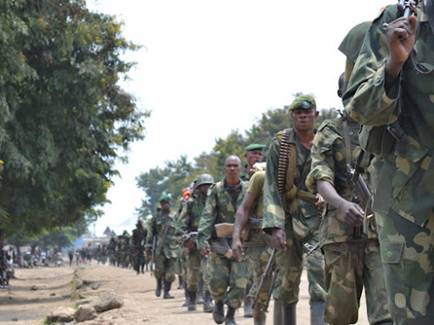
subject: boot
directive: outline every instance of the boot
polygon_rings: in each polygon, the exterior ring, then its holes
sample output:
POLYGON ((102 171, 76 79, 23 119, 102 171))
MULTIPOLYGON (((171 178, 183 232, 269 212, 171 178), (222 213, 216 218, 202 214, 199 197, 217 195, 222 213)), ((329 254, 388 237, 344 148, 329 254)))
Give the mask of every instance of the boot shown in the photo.
POLYGON ((249 318, 253 317, 253 298, 249 296, 246 296, 244 299, 244 316, 245 318, 249 318))
POLYGON ((222 324, 225 320, 224 309, 224 305, 222 301, 220 301, 215 303, 213 313, 213 318, 216 324, 222 324))
POLYGON ((274 300, 274 307, 273 320, 273 324, 276 325, 283 325, 284 314, 283 305, 282 301, 278 300, 274 300))
POLYGON ((196 309, 196 292, 192 291, 190 291, 189 293, 188 291, 189 298, 188 307, 188 311, 195 311, 196 309))
POLYGON ((325 303, 323 302, 312 302, 310 305, 310 320, 311 318, 310 324, 313 325, 325 325, 324 317, 325 307, 325 303))
POLYGON ((160 297, 161 293, 162 285, 162 281, 161 279, 157 279, 157 286, 155 290, 155 293, 156 297, 160 297))
POLYGON ((237 325, 237 323, 235 321, 235 317, 234 319, 236 309, 232 307, 228 306, 227 312, 225 320, 225 325, 237 325))
POLYGON ((165 281, 164 284, 164 290, 163 299, 173 299, 174 297, 175 296, 170 295, 171 283, 170 281, 165 281))
POLYGON ((294 304, 284 304, 283 306, 284 314, 283 321, 282 325, 296 325, 296 303, 292 303, 294 304))
POLYGON ((199 283, 197 291, 197 299, 196 303, 199 304, 203 304, 204 302, 204 290, 203 283, 202 279, 199 283))
POLYGON ((184 295, 185 299, 183 304, 182 307, 187 307, 189 303, 189 295, 187 289, 184 289, 184 295))
POLYGON ((204 295, 204 301, 203 308, 203 312, 208 313, 214 312, 213 311, 214 307, 213 305, 211 296, 209 291, 207 290, 205 290, 204 295))

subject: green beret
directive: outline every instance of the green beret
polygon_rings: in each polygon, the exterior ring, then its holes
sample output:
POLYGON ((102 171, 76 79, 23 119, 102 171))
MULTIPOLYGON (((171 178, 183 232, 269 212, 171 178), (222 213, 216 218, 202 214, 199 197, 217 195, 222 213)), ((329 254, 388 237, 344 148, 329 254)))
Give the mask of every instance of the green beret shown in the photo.
POLYGON ((165 193, 161 194, 161 195, 159 199, 159 202, 170 202, 171 200, 171 195, 168 193, 165 193))
POLYGON ((251 144, 245 147, 245 151, 246 151, 263 150, 265 147, 265 145, 261 144, 251 144))
POLYGON ((311 95, 300 95, 295 98, 291 104, 290 103, 289 110, 292 111, 298 109, 316 109, 316 103, 314 97, 311 95))

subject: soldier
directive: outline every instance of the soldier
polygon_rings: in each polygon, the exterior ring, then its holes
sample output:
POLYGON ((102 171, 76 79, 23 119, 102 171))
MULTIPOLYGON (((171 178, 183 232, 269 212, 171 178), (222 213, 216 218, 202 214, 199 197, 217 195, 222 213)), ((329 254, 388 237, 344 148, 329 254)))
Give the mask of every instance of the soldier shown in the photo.
POLYGON ((115 256, 116 250, 116 237, 111 237, 109 242, 107 250, 108 250, 109 264, 113 266, 115 266, 116 262, 115 256))
POLYGON ((234 317, 236 310, 240 307, 247 282, 248 275, 247 264, 243 261, 235 261, 232 256, 231 243, 232 229, 223 235, 225 225, 234 223, 235 213, 243 198, 246 185, 240 178, 241 164, 239 157, 232 155, 226 159, 224 172, 225 176, 223 180, 218 182, 210 187, 204 210, 200 218, 198 237, 198 245, 204 254, 208 254, 210 248, 208 264, 209 288, 215 303, 213 315, 214 320, 218 325, 224 322, 229 325, 236 325, 234 317), (229 306, 225 318, 224 309, 224 302, 229 306), (216 228, 217 223, 224 227, 216 228), (222 233, 219 229, 223 229, 222 233))
MULTIPOLYGON (((309 95, 298 95, 289 106, 294 128, 284 130, 278 133, 273 140, 268 153, 264 189, 264 214, 262 228, 268 233, 272 235, 272 242, 274 247, 279 249, 276 254, 277 280, 277 285, 274 291, 274 324, 296 324, 295 308, 298 298, 300 279, 303 267, 303 257, 304 245, 311 240, 317 240, 320 218, 315 205, 321 206, 321 196, 315 196, 307 191, 304 182, 310 168, 310 149, 314 135, 314 124, 318 114, 314 98, 309 95)), ((322 266, 322 256, 318 253, 309 257, 318 259, 318 263, 309 263, 320 267, 308 270, 313 275, 309 278, 315 283, 310 288, 320 289, 320 295, 312 290, 311 308, 311 324, 323 324, 324 302, 324 278, 322 266)))
MULTIPOLYGON (((249 182, 245 197, 241 205, 237 210, 234 230, 232 247, 234 256, 237 260, 241 260, 241 255, 244 253, 249 264, 249 269, 253 271, 253 286, 249 293, 250 298, 256 296, 261 276, 264 272, 271 255, 271 250, 267 245, 265 234, 261 229, 263 214, 263 185, 265 177, 265 170, 259 170, 254 173, 249 182), (242 231, 246 231, 246 235, 243 243, 241 239, 242 235, 242 231)), ((254 321, 254 325, 265 325, 265 311, 271 284, 271 279, 267 279, 258 296, 253 313, 254 321)))
POLYGON ((132 236, 132 245, 133 253, 134 269, 137 274, 144 273, 145 257, 145 245, 146 237, 147 233, 142 220, 138 219, 136 227, 133 231, 132 236))
POLYGON ((161 210, 158 216, 152 218, 149 224, 150 229, 149 229, 147 237, 147 242, 152 242, 156 237, 155 254, 154 252, 155 264, 155 270, 154 275, 156 279, 157 285, 155 293, 158 298, 161 294, 162 286, 164 281, 164 290, 163 299, 170 299, 175 298, 170 293, 171 285, 175 278, 176 245, 175 237, 176 231, 174 223, 174 218, 171 213, 170 196, 171 195, 163 193, 159 199, 161 210))
POLYGON ((200 174, 194 185, 194 189, 191 197, 189 198, 180 214, 181 225, 181 229, 183 233, 183 246, 186 252, 186 293, 189 312, 190 311, 196 310, 196 305, 198 293, 201 287, 204 291, 203 295, 204 299, 204 312, 212 312, 212 305, 211 296, 207 286, 199 286, 203 278, 203 259, 206 265, 206 257, 201 255, 196 244, 199 219, 205 206, 208 189, 214 182, 213 176, 207 174, 200 174))
MULTIPOLYGON (((244 169, 240 176, 243 181, 248 181, 255 171, 254 164, 262 162, 263 158, 263 151, 266 145, 254 143, 245 147, 245 158, 247 163, 244 167, 244 169)), ((251 273, 251 276, 247 285, 245 294, 244 303, 244 317, 248 318, 253 316, 253 298, 249 294, 253 281, 253 273, 251 273)))
POLYGON ((266 145, 253 143, 245 147, 245 158, 247 163, 246 163, 240 177, 244 181, 248 181, 255 171, 254 165, 257 163, 262 162, 263 158, 263 151, 266 145))
POLYGON ((363 125, 361 141, 366 149, 385 158, 379 174, 378 188, 374 201, 374 210, 378 212, 377 220, 382 260, 384 265, 386 286, 393 320, 397 325, 408 324, 434 324, 434 318, 434 181, 433 139, 434 135, 434 99, 433 95, 434 83, 433 67, 434 63, 434 5, 432 0, 418 1, 417 7, 406 11, 416 10, 417 15, 401 17, 404 11, 396 6, 388 6, 378 18, 374 20, 366 38, 350 79, 347 91, 344 96, 344 104, 351 117, 363 125))
POLYGON ((351 181, 352 177, 349 170, 363 171, 363 166, 359 158, 361 151, 358 145, 358 135, 359 125, 347 117, 342 116, 338 119, 325 121, 319 128, 315 136, 311 152, 312 160, 312 168, 306 180, 306 184, 310 190, 319 192, 328 205, 327 211, 322 220, 320 228, 321 248, 324 253, 327 291, 327 303, 325 315, 325 320, 331 325, 352 324, 357 322, 359 301, 363 287, 365 288, 368 314, 370 324, 392 324, 388 309, 386 292, 374 219, 372 215, 363 222, 365 207, 353 202, 354 198, 361 197, 360 193, 355 193, 355 184, 351 181))

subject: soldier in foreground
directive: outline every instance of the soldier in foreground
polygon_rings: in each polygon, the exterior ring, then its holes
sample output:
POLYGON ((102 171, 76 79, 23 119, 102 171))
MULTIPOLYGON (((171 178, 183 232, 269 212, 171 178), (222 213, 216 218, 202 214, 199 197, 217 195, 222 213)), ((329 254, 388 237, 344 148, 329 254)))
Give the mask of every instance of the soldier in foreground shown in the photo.
POLYGON ((259 288, 261 280, 261 276, 265 270, 268 262, 272 253, 272 249, 267 245, 266 234, 262 231, 263 207, 263 187, 265 176, 265 170, 259 170, 254 173, 250 179, 243 202, 237 211, 234 229, 232 247, 234 256, 237 260, 241 260, 243 253, 247 260, 249 267, 253 274, 253 285, 249 293, 250 298, 257 296, 258 298, 254 303, 254 307, 253 316, 255 325, 265 325, 266 319, 265 311, 268 307, 269 298, 272 282, 271 277, 264 278, 265 283, 263 283, 259 293, 257 292, 259 288))
POLYGON ((243 261, 237 261, 233 259, 231 246, 232 238, 232 232, 223 234, 214 226, 219 225, 233 224, 235 220, 235 213, 238 207, 241 203, 246 189, 246 183, 240 179, 241 163, 239 157, 231 155, 227 158, 225 162, 224 172, 225 176, 223 180, 218 182, 210 187, 204 210, 200 218, 198 237, 198 243, 199 247, 205 255, 210 251, 208 263, 209 288, 215 303, 213 315, 214 321, 218 324, 236 325, 234 316, 236 311, 241 305, 248 277, 247 264, 243 261), (228 305, 226 317, 224 311, 224 304, 228 305))
MULTIPOLYGON (((298 95, 290 105, 290 113, 294 124, 294 128, 284 130, 278 133, 270 146, 267 159, 266 172, 264 187, 264 215, 262 227, 265 232, 272 235, 273 246, 278 249, 276 256, 277 278, 277 286, 274 292, 274 325, 296 325, 296 305, 298 298, 300 279, 303 267, 303 260, 304 244, 318 236, 318 230, 320 219, 316 205, 320 206, 322 201, 320 196, 316 196, 306 191, 305 180, 310 168, 310 149, 314 135, 314 124, 318 114, 314 98, 309 95, 298 95)), ((324 302, 325 297, 321 295, 315 295, 315 300, 311 299, 311 316, 312 324, 323 324, 324 302)), ((323 262, 320 254, 310 255, 321 260, 316 263, 309 264, 320 266, 315 270, 307 270, 312 273, 312 281, 316 283, 314 288, 324 288, 323 262)))
POLYGON ((157 216, 153 216, 149 224, 149 228, 147 238, 147 242, 150 243, 155 242, 152 246, 154 250, 155 268, 154 275, 156 279, 157 285, 155 292, 156 296, 160 297, 162 288, 164 290, 163 299, 170 299, 174 298, 170 293, 172 283, 175 279, 175 274, 176 244, 175 237, 176 229, 174 223, 174 218, 171 213, 170 195, 166 194, 162 194, 159 201, 161 210, 157 216))
POLYGON ((202 287, 204 300, 204 304, 203 308, 204 312, 212 312, 213 308, 212 303, 211 296, 207 285, 200 287, 200 282, 203 282, 203 270, 203 262, 206 266, 206 256, 202 256, 197 247, 196 241, 200 217, 204 209, 209 187, 214 183, 213 177, 208 174, 201 174, 195 183, 192 195, 185 204, 183 209, 180 214, 181 230, 183 234, 183 248, 187 251, 186 258, 186 291, 188 311, 192 311, 196 310, 198 291, 202 287))
POLYGON ((313 192, 317 191, 324 199, 328 206, 320 226, 321 248, 324 253, 327 291, 327 305, 325 315, 326 322, 331 325, 340 325, 357 323, 358 317, 358 311, 361 293, 364 287, 367 302, 368 318, 371 324, 392 324, 388 309, 387 298, 379 250, 379 245, 373 215, 364 215, 365 211, 369 211, 369 201, 355 203, 354 199, 361 198, 363 193, 356 193, 357 180, 353 180, 352 170, 356 170, 357 175, 363 171, 369 164, 369 157, 363 157, 358 142, 358 135, 359 125, 344 115, 335 120, 327 120, 320 126, 315 136, 311 152, 312 162, 312 168, 306 180, 309 189, 313 192))
POLYGON ((409 7, 405 11, 395 6, 390 6, 373 22, 351 76, 348 89, 344 96, 344 104, 351 117, 363 125, 362 141, 366 149, 384 158, 374 202, 374 210, 378 213, 377 220, 382 258, 384 264, 386 285, 393 320, 397 325, 410 324, 434 324, 434 318, 434 161, 433 157, 434 121, 434 100, 433 96, 434 82, 434 5, 432 0, 418 1, 417 8, 409 7), (412 11, 417 12, 417 16, 411 15, 412 11))

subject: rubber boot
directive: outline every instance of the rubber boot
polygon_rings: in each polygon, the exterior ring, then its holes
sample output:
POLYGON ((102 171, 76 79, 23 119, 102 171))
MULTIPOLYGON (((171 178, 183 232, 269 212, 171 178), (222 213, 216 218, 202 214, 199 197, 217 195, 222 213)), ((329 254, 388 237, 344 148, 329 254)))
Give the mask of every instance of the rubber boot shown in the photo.
POLYGON ((292 303, 294 304, 286 304, 283 306, 284 314, 283 321, 282 325, 296 325, 296 303, 292 303))
POLYGON ((204 292, 203 283, 204 282, 200 281, 197 291, 197 298, 196 303, 199 304, 203 304, 204 302, 204 292))
POLYGON ((273 323, 275 325, 283 325, 284 312, 283 305, 282 301, 278 300, 274 300, 274 304, 273 323))
POLYGON ((155 293, 156 297, 160 297, 162 288, 162 281, 161 279, 157 279, 157 286, 155 290, 155 293))
POLYGON ((253 298, 249 296, 246 296, 244 299, 244 316, 245 318, 249 318, 253 317, 253 298))
POLYGON ((310 324, 313 325, 324 325, 326 324, 324 320, 325 304, 324 302, 312 302, 310 305, 310 320, 311 318, 310 324))
POLYGON ((195 311, 196 309, 196 292, 192 291, 191 291, 189 292, 188 293, 189 297, 188 306, 188 311, 195 311))
POLYGON ((205 290, 204 293, 204 297, 203 312, 208 313, 214 312, 213 311, 214 307, 213 305, 211 296, 209 291, 207 290, 205 290))
POLYGON ((224 305, 222 301, 220 301, 215 303, 213 313, 213 318, 216 324, 222 324, 225 320, 224 309, 224 305))
POLYGON ((170 295, 171 283, 170 281, 165 281, 164 284, 164 290, 163 299, 173 299, 174 297, 175 296, 170 295))
POLYGON ((237 323, 235 321, 235 313, 236 309, 232 307, 228 306, 227 312, 225 320, 225 325, 237 325, 237 323))
POLYGON ((184 295, 185 299, 183 304, 182 307, 187 307, 189 304, 189 299, 190 299, 187 289, 184 289, 184 295))

